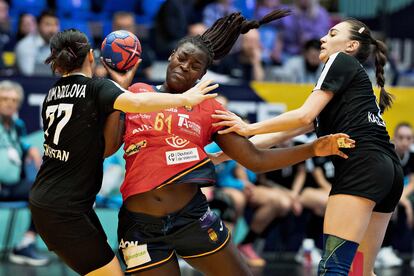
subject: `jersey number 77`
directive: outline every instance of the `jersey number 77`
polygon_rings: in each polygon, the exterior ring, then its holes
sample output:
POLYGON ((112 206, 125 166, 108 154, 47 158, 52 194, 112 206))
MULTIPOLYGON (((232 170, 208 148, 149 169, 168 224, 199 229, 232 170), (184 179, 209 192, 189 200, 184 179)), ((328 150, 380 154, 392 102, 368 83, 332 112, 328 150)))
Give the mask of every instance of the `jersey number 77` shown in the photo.
POLYGON ((53 144, 58 145, 60 134, 63 129, 70 119, 72 115, 73 104, 68 104, 60 103, 62 104, 48 106, 46 109, 46 119, 49 121, 47 129, 45 131, 45 136, 49 136, 49 130, 56 118, 59 118, 62 114, 62 112, 64 112, 64 116, 58 121, 56 127, 55 132, 53 135, 53 144), (56 116, 56 112, 57 110, 57 114, 56 116))

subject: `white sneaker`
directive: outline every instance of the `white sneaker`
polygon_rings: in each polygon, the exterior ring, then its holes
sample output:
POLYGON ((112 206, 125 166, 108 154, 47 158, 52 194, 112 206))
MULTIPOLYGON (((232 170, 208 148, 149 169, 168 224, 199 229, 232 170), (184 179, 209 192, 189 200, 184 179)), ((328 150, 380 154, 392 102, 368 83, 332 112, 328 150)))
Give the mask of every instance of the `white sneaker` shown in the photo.
POLYGON ((395 252, 390 245, 389 247, 385 247, 381 248, 377 256, 375 263, 375 268, 387 268, 401 266, 403 263, 402 259, 397 256, 395 252))
POLYGON ((295 256, 295 261, 301 264, 305 265, 305 260, 304 255, 305 249, 310 250, 311 262, 313 267, 318 266, 321 259, 321 254, 320 250, 316 247, 313 240, 311 239, 306 239, 304 240, 303 240, 302 244, 299 250, 295 256))

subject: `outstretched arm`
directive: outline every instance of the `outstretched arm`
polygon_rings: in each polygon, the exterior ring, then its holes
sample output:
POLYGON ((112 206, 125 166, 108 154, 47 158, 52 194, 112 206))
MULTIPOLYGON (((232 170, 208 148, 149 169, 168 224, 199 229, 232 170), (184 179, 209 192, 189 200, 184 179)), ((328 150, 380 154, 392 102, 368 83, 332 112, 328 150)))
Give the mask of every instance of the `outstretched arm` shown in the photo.
MULTIPOLYGON (((187 91, 181 94, 159 93, 140 93, 138 94, 125 91, 125 92, 117 97, 113 105, 114 109, 125 112, 138 113, 143 113, 157 111, 173 107, 186 106, 191 106, 196 105, 207 99, 213 98, 217 96, 217 94, 206 94, 209 92, 217 88, 219 84, 209 85, 213 82, 210 79, 199 83, 187 91)), ((118 84, 122 89, 127 89, 131 83, 141 61, 140 59, 132 69, 124 73, 117 72, 109 67, 101 57, 101 61, 103 65, 108 72, 114 82, 118 84)))
POLYGON ((206 94, 209 92, 217 88, 219 84, 210 85, 212 81, 211 80, 207 80, 201 82, 182 94, 156 93, 137 93, 126 92, 117 97, 114 103, 114 108, 125 112, 138 113, 144 113, 157 111, 173 107, 186 106, 191 106, 196 105, 205 100, 216 97, 218 94, 206 94))
POLYGON ((278 132, 305 127, 313 122, 314 120, 333 97, 333 93, 328 91, 316 90, 312 93, 311 93, 305 102, 300 108, 286 112, 280 115, 261 122, 250 124, 244 122, 232 112, 217 110, 215 114, 212 115, 213 118, 223 120, 213 125, 217 126, 226 126, 226 129, 219 131, 219 134, 224 134, 234 132, 244 136, 248 136, 265 133, 278 132))
POLYGON ((223 151, 231 158, 235 160, 245 167, 256 172, 263 172, 275 170, 298 163, 311 157, 316 155, 317 156, 338 155, 344 158, 348 158, 345 154, 339 150, 337 139, 344 138, 347 146, 354 147, 354 142, 345 134, 338 134, 325 136, 318 139, 311 143, 289 148, 273 149, 264 150, 258 149, 248 140, 244 137, 233 133, 223 135, 217 135, 215 140, 223 151))
POLYGON ((285 131, 273 133, 262 134, 256 135, 250 138, 249 140, 258 148, 263 148, 261 149, 270 148, 295 137, 312 131, 314 128, 313 124, 308 124, 310 125, 296 129, 285 131))

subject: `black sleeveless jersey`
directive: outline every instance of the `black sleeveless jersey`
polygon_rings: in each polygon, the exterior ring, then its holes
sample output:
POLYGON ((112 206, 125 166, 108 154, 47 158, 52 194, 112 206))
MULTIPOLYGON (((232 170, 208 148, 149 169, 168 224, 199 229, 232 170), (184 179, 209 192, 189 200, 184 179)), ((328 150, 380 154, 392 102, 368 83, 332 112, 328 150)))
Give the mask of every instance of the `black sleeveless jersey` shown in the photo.
MULTIPOLYGON (((399 161, 394 149, 394 145, 390 143, 390 138, 386 129, 385 123, 381 115, 371 83, 367 74, 363 67, 356 58, 341 52, 339 52, 330 56, 322 71, 314 90, 319 90, 330 91, 334 93, 333 97, 315 120, 315 128, 318 136, 342 132, 347 134, 356 141, 356 147, 353 149, 343 149, 344 152, 351 155, 356 152, 369 150, 380 151, 388 155, 398 163, 399 161)), ((335 165, 344 162, 345 159, 335 156, 331 158, 335 165)))
POLYGON ((42 106, 42 117, 44 133, 44 153, 42 165, 38 173, 30 195, 30 202, 39 207, 70 211, 83 211, 92 207, 96 196, 101 186, 103 171, 104 136, 103 131, 105 121, 108 115, 114 111, 113 104, 117 97, 125 91, 115 83, 106 79, 92 79, 79 74, 60 78, 48 92, 42 106))

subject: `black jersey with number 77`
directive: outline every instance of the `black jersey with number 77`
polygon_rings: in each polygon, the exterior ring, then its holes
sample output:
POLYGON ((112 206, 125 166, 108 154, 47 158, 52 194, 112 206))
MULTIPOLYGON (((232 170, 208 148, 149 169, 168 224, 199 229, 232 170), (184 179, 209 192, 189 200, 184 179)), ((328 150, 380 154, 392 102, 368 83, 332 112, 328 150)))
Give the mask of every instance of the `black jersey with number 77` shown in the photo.
POLYGON ((95 197, 101 186, 103 171, 104 138, 103 133, 104 124, 108 115, 114 111, 113 104, 115 99, 125 91, 112 81, 105 79, 93 79, 80 74, 76 74, 60 78, 47 93, 42 106, 42 116, 44 135, 44 150, 43 163, 36 178, 30 197, 30 202, 38 207, 51 208, 55 210, 67 210, 82 211, 92 207, 95 197))

